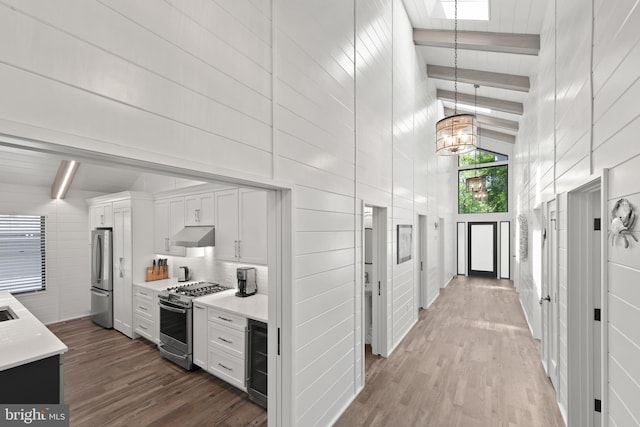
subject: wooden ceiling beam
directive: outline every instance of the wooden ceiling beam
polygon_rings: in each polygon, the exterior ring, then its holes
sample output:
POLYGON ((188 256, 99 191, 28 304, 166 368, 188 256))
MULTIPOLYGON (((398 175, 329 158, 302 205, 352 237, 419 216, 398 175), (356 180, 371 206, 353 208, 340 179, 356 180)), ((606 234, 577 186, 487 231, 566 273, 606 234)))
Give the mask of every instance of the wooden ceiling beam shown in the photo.
MULTIPOLYGON (((490 32, 458 31, 458 49, 529 55, 538 55, 540 48, 540 35, 534 34, 498 33, 490 32)), ((435 47, 454 48, 454 31, 450 30, 423 29, 413 28, 413 38, 416 45, 435 47)))
MULTIPOLYGON (((519 123, 516 121, 509 120, 480 114, 476 114, 476 117, 479 123, 489 126, 494 127, 500 128, 505 130, 514 132, 518 132, 519 128, 519 123)), ((449 116, 454 114, 454 110, 445 106, 444 111, 445 116, 449 116)))
MULTIPOLYGON (((488 108, 492 110, 513 114, 522 115, 523 113, 523 104, 518 102, 507 101, 499 99, 479 96, 477 98, 472 95, 458 93, 457 99, 459 103, 461 103, 469 105, 488 108)), ((453 91, 449 91, 438 89, 436 95, 438 99, 451 102, 455 102, 455 94, 453 91)))
POLYGON ((508 143, 515 144, 516 140, 516 136, 484 128, 479 128, 478 132, 481 139, 486 138, 508 143))
MULTIPOLYGON (((457 81, 477 85, 518 91, 523 92, 528 92, 530 88, 530 81, 528 76, 524 76, 467 69, 462 69, 458 68, 457 73, 457 81)), ((427 75, 432 78, 437 79, 451 81, 455 81, 455 68, 449 67, 427 64, 427 75)))

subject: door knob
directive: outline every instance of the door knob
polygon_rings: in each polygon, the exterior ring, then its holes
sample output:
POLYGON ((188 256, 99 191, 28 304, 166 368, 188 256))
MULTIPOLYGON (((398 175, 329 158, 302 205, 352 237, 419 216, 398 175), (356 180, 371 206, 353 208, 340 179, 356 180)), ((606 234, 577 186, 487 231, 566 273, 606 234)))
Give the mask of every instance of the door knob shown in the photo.
POLYGON ((550 296, 548 294, 546 297, 542 298, 539 300, 539 304, 542 305, 543 301, 547 301, 550 302, 551 300, 550 296))

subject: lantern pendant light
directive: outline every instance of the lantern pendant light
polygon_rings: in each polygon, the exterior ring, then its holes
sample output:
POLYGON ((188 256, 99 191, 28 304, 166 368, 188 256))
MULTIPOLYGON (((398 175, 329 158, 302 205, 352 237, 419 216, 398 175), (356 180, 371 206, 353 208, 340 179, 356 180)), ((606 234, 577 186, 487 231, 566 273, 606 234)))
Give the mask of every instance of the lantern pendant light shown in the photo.
POLYGON ((488 193, 486 189, 478 191, 477 191, 473 193, 472 198, 474 200, 479 201, 483 201, 488 199, 488 193))
POLYGON ((455 0, 454 4, 455 8, 454 17, 454 90, 454 114, 438 121, 436 124, 436 155, 457 155, 469 152, 475 149, 477 138, 477 127, 476 116, 473 114, 457 114, 457 51, 458 45, 457 41, 458 15, 458 0, 455 0))
MULTIPOLYGON (((481 198, 477 198, 479 197, 478 193, 483 193, 488 195, 486 189, 486 176, 477 176, 477 156, 478 152, 476 147, 474 159, 475 159, 474 169, 476 170, 475 177, 467 178, 466 181, 466 190, 473 192, 473 200, 486 200, 487 197, 481 198)), ((474 110, 477 106, 477 90, 480 86, 478 84, 474 84, 474 110)), ((479 134, 478 136, 478 146, 479 144, 479 134)))

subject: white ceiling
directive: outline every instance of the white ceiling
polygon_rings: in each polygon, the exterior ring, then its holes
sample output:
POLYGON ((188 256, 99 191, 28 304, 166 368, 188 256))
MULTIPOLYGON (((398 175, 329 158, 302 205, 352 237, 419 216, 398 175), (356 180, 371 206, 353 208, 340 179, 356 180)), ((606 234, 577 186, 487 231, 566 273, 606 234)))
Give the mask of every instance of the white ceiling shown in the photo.
MULTIPOLYGON (((458 31, 470 31, 504 33, 540 34, 541 28, 548 4, 548 0, 490 0, 490 21, 480 21, 458 20, 458 31)), ((458 49, 458 68, 518 75, 531 77, 537 69, 538 56, 466 50, 458 49)), ((454 30, 454 20, 433 18, 429 11, 437 9, 439 0, 402 0, 414 29, 454 30)), ((448 48, 415 46, 425 60, 424 70, 426 74, 426 64, 454 67, 454 50, 448 48)), ((476 95, 523 103, 526 99, 529 93, 482 86, 478 90, 476 95)), ((450 81, 432 79, 438 89, 454 91, 454 83, 450 81)), ((494 111, 489 115, 519 122, 520 115, 496 112, 494 111)), ((473 95, 474 89, 472 84, 458 82, 458 92, 473 95)), ((514 134, 503 129, 493 128, 497 131, 514 134)), ((453 108, 453 103, 445 102, 446 107, 453 108)))

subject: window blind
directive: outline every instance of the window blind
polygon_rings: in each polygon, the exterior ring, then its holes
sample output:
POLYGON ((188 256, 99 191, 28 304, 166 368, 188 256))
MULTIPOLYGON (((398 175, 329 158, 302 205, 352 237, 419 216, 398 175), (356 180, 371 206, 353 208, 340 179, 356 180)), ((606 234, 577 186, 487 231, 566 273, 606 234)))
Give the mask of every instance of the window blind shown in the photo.
POLYGON ((0 215, 0 291, 8 291, 12 293, 20 293, 46 290, 45 216, 5 215, 0 215))

